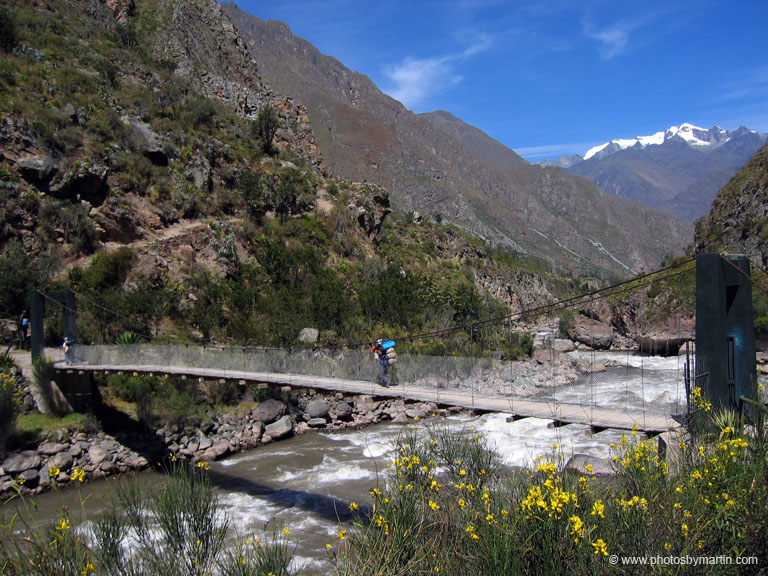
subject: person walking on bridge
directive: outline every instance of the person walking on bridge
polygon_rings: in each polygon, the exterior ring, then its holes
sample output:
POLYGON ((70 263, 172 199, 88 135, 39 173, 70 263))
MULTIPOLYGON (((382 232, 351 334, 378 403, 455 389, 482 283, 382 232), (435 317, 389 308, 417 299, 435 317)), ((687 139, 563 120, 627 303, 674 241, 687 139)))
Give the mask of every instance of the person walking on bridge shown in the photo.
POLYGON ((382 346, 383 340, 379 338, 370 350, 376 354, 379 364, 379 384, 386 388, 389 384, 390 380, 387 374, 389 366, 389 360, 386 351, 382 346))

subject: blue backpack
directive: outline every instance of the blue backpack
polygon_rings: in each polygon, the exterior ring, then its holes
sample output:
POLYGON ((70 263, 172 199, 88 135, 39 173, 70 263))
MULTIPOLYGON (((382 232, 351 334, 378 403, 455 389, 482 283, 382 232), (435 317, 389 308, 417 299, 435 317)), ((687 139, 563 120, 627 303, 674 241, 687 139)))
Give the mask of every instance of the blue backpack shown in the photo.
POLYGON ((386 340, 381 343, 380 346, 385 352, 395 347, 396 345, 395 341, 393 340, 386 340))

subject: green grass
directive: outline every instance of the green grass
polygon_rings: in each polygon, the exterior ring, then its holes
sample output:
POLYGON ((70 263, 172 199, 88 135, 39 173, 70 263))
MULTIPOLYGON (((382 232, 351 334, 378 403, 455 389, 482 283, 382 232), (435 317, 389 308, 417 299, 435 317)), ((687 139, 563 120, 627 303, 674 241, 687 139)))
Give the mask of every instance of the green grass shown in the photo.
POLYGON ((36 413, 18 415, 16 427, 18 433, 36 433, 53 432, 62 429, 73 431, 79 431, 83 425, 84 414, 78 413, 72 413, 59 417, 36 413))

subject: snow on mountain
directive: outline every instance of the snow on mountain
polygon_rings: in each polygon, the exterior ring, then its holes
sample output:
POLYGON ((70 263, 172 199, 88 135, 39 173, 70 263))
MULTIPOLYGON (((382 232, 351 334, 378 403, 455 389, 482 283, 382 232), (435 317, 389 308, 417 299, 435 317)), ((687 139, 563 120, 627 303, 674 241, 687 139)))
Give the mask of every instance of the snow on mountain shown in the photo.
POLYGON ((584 161, 593 157, 601 158, 638 145, 645 147, 651 145, 659 145, 674 137, 679 137, 692 146, 709 146, 726 142, 729 138, 728 132, 716 126, 711 129, 701 128, 688 123, 677 126, 672 126, 665 131, 661 131, 649 136, 640 136, 630 139, 614 139, 609 142, 594 147, 588 150, 584 157, 584 161))

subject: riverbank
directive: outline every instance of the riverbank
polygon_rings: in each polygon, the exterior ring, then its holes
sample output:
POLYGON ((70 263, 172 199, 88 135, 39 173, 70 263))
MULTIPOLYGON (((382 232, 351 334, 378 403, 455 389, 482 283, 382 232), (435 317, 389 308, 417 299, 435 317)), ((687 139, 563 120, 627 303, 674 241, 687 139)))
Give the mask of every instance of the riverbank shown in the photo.
POLYGON ((279 397, 238 406, 216 413, 209 408, 209 417, 197 426, 164 425, 152 431, 108 406, 99 411, 101 427, 108 429, 91 432, 73 431, 65 428, 42 434, 38 443, 11 452, 0 462, 0 500, 19 492, 36 495, 53 487, 61 488, 71 484, 73 478, 90 482, 151 467, 160 467, 169 460, 183 459, 192 462, 212 462, 233 454, 251 450, 292 436, 319 431, 332 431, 361 428, 383 421, 399 423, 423 419, 428 416, 455 413, 458 409, 439 408, 435 403, 409 402, 399 399, 339 394, 316 394, 306 391, 274 391, 279 397))

